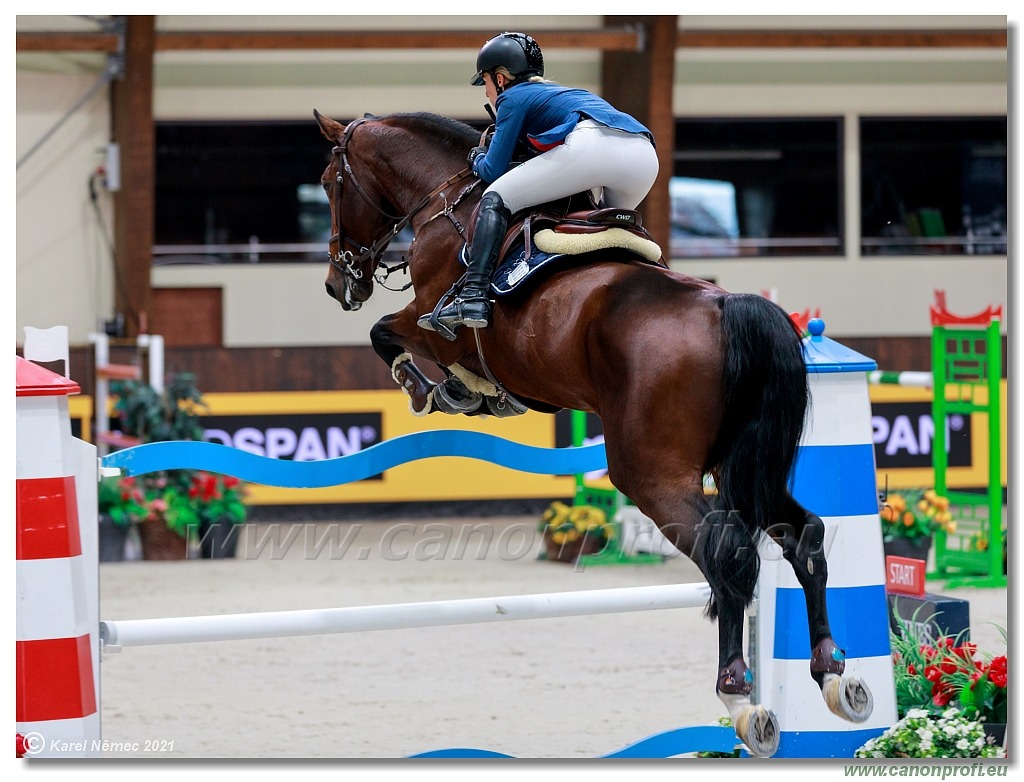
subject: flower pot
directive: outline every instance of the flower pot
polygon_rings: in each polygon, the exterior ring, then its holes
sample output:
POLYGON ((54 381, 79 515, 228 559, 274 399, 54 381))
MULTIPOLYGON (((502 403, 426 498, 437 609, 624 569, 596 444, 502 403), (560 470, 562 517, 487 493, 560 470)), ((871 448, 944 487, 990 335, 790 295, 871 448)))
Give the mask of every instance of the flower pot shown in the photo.
POLYGON ((883 541, 884 555, 889 556, 896 556, 927 561, 932 544, 932 536, 914 538, 916 539, 896 537, 883 541))
POLYGON ((236 556, 238 541, 241 535, 242 524, 233 522, 228 519, 222 519, 215 522, 204 521, 199 529, 201 554, 203 559, 232 558, 236 556))
POLYGON ((144 560, 183 560, 188 558, 188 548, 187 539, 170 529, 161 515, 149 517, 139 524, 138 528, 144 560))
POLYGON ((116 524, 108 514, 100 513, 98 519, 98 534, 99 562, 107 562, 124 561, 126 554, 126 546, 130 527, 116 524))
POLYGON ((1006 723, 990 723, 986 721, 982 725, 986 735, 992 738, 995 744, 999 746, 1005 746, 1006 723))
POLYGON ((587 534, 576 540, 559 544, 552 540, 550 534, 546 533, 544 537, 546 549, 546 559, 554 561, 575 563, 581 555, 596 554, 603 550, 607 542, 602 534, 587 534))

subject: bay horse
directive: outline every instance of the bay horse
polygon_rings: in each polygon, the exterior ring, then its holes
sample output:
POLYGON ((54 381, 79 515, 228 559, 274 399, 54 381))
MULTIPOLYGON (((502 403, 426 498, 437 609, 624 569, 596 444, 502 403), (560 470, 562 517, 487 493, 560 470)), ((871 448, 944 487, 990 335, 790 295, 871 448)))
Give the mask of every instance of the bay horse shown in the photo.
POLYGON ((712 593, 705 614, 720 626, 716 693, 728 709, 738 736, 755 756, 774 755, 780 740, 777 717, 764 707, 751 704, 752 677, 743 655, 743 613, 752 600, 758 573, 757 538, 766 533, 780 545, 805 594, 810 634, 810 673, 834 714, 857 723, 869 718, 874 700, 864 682, 844 674, 846 658, 831 636, 825 600, 824 522, 797 502, 787 486, 810 401, 800 334, 785 311, 762 296, 730 293, 714 285, 647 262, 625 249, 609 248, 580 255, 575 263, 538 274, 525 290, 498 297, 488 329, 462 329, 452 341, 417 324, 461 277, 458 256, 484 186, 466 168, 466 156, 482 135, 466 124, 428 113, 403 113, 339 123, 314 111, 314 118, 333 149, 321 180, 332 211, 326 291, 346 310, 357 310, 389 272, 382 254, 399 230, 411 225, 415 237, 406 256, 414 297, 403 310, 383 317, 371 328, 370 343, 408 395, 413 414, 469 412, 505 415, 530 409, 551 413, 565 408, 598 414, 603 425, 609 478, 704 573, 712 593), (718 496, 704 494, 703 476, 711 473, 718 496), (416 364, 421 359, 439 379, 436 383, 416 364))

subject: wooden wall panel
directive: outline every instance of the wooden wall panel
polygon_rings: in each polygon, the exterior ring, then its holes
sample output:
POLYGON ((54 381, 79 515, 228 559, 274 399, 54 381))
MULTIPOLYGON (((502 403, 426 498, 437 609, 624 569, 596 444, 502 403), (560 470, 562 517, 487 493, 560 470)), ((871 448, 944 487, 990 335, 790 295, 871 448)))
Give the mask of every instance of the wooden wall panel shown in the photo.
POLYGON ((212 288, 157 288, 152 291, 151 311, 147 326, 150 333, 163 335, 166 347, 221 347, 223 343, 223 291, 220 287, 212 288))
MULTIPOLYGON (((298 391, 396 389, 387 367, 369 346, 317 347, 261 348, 168 347, 166 351, 166 368, 168 372, 187 371, 196 373, 199 389, 204 392, 298 391)), ((890 371, 931 371, 931 337, 895 337, 849 338, 838 335, 833 339, 876 361, 880 369, 890 371)), ((80 385, 84 394, 93 394, 94 377, 91 348, 75 347, 71 353, 72 376, 80 385)), ((112 347, 111 360, 116 363, 132 363, 134 350, 126 347, 112 347)), ((1006 340, 1004 336, 1004 378, 1006 374, 1006 340)))

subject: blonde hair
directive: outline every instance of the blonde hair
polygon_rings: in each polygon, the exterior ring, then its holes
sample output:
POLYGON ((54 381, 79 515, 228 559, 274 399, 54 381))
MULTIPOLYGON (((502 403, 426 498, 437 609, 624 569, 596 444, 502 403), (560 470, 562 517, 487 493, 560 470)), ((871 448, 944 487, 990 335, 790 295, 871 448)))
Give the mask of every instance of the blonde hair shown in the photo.
MULTIPOLYGON (((517 80, 505 66, 498 66, 493 72, 495 76, 499 74, 505 76, 509 83, 515 83, 517 80)), ((545 83, 556 83, 543 77, 534 75, 530 77, 525 81, 545 83)))

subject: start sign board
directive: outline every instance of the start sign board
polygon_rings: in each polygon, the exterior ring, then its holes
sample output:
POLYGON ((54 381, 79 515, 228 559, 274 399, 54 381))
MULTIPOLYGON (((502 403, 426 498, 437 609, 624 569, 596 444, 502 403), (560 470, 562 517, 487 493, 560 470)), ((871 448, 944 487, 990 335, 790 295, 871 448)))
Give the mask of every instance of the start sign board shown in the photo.
POLYGON ((886 556, 885 560, 886 580, 886 592, 890 594, 898 594, 923 597, 925 593, 925 561, 916 559, 894 556, 886 556))

